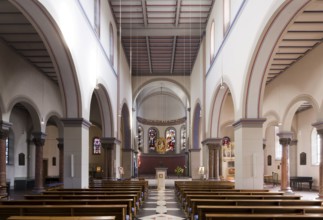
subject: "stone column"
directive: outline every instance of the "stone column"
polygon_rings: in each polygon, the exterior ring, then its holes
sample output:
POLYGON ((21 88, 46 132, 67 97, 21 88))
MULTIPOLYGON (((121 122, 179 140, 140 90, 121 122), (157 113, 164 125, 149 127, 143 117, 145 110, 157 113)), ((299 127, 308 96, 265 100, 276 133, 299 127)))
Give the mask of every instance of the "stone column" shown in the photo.
POLYGON ((281 164, 282 162, 281 169, 281 191, 282 191, 289 194, 293 193, 290 186, 290 161, 289 154, 290 144, 293 133, 289 132, 281 132, 277 134, 279 137, 279 141, 282 146, 282 157, 281 164))
POLYGON ((235 188, 242 189, 263 189, 264 162, 263 155, 263 124, 265 120, 264 118, 243 118, 233 124, 234 130, 235 154, 235 188))
POLYGON ((320 137, 321 141, 320 152, 320 157, 319 174, 319 199, 323 199, 323 121, 321 121, 313 124, 311 125, 314 126, 317 130, 317 132, 320 137))
POLYGON ((44 188, 43 185, 43 148, 45 141, 45 136, 47 135, 41 132, 34 132, 33 135, 33 141, 35 145, 35 185, 33 191, 38 192, 42 192, 44 188))
POLYGON ((58 143, 57 146, 59 150, 59 182, 62 183, 64 182, 64 139, 62 138, 57 138, 58 143))
POLYGON ((6 183, 6 139, 8 138, 9 130, 12 124, 2 121, 0 123, 1 127, 0 128, 0 196, 7 196, 6 183))
POLYGON ((208 146, 209 150, 209 179, 214 180, 220 180, 220 158, 221 152, 220 154, 222 138, 211 138, 203 141, 202 144, 208 146))
POLYGON ((114 179, 115 177, 115 170, 114 163, 116 146, 119 145, 120 145, 121 142, 115 138, 113 137, 109 138, 101 138, 101 144, 104 151, 104 162, 103 175, 103 179, 114 179))

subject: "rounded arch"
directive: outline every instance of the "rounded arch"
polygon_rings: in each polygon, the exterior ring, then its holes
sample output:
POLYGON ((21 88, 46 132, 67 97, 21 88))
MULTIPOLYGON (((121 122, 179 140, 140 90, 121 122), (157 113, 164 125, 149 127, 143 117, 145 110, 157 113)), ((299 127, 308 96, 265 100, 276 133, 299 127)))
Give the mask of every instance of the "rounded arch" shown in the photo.
POLYGON ((263 127, 266 129, 263 129, 263 137, 265 137, 267 131, 270 126, 274 126, 278 125, 281 120, 281 118, 280 118, 278 113, 275 111, 271 110, 264 114, 265 119, 266 117, 266 122, 265 120, 263 127))
POLYGON ((131 147, 131 136, 130 119, 130 115, 128 106, 125 102, 122 106, 121 113, 121 130, 123 147, 126 149, 130 149, 131 147))
POLYGON ((27 110, 31 118, 33 130, 35 132, 41 132, 39 131, 45 132, 45 130, 41 125, 41 115, 39 110, 37 106, 32 100, 27 97, 18 97, 14 99, 13 100, 9 105, 8 110, 9 108, 9 118, 11 117, 12 111, 14 107, 20 104, 21 105, 27 110))
MULTIPOLYGON (((225 83, 221 81, 221 84, 217 87, 215 91, 212 99, 209 117, 211 119, 209 124, 210 138, 215 137, 220 137, 220 122, 221 112, 225 101, 227 97, 230 92, 229 86, 225 83)), ((235 106, 235 104, 233 101, 233 106, 235 106)))
POLYGON ((301 95, 297 96, 293 99, 290 102, 286 107, 286 109, 283 117, 282 126, 282 130, 285 131, 290 131, 292 127, 292 121, 295 114, 299 107, 305 102, 311 104, 316 114, 319 112, 319 108, 317 103, 313 98, 312 96, 308 95, 301 95))
POLYGON ((50 112, 48 115, 48 120, 45 120, 46 125, 48 123, 55 124, 58 129, 58 132, 59 138, 63 138, 64 136, 64 127, 63 123, 60 119, 61 117, 55 112, 50 112))
POLYGON ((26 17, 35 28, 42 40, 48 52, 55 67, 57 77, 63 103, 64 117, 71 118, 78 118, 82 117, 82 107, 80 91, 77 75, 71 54, 65 43, 63 36, 57 24, 51 15, 39 1, 26 1, 10 0, 26 17))
POLYGON ((94 90, 94 93, 97 99, 99 107, 99 110, 102 122, 102 136, 105 137, 113 137, 114 125, 113 116, 112 118, 113 112, 109 95, 106 89, 102 84, 97 84, 98 88, 94 90))
POLYGON ((202 109, 199 101, 198 100, 194 108, 192 125, 193 129, 192 128, 193 147, 191 148, 195 149, 199 149, 200 143, 200 133, 201 125, 200 127, 201 118, 200 120, 201 111, 202 109))
POLYGON ((258 118, 262 117, 262 104, 264 96, 264 92, 266 83, 270 61, 276 47, 281 37, 292 20, 299 12, 309 1, 285 1, 281 6, 276 12, 274 12, 272 17, 267 24, 257 44, 256 49, 252 56, 248 69, 244 91, 241 97, 243 99, 242 114, 242 118, 258 118))
POLYGON ((150 80, 149 80, 140 85, 133 94, 133 102, 135 103, 139 95, 143 90, 145 88, 149 85, 153 83, 166 82, 167 82, 174 85, 178 88, 186 95, 188 103, 188 107, 190 106, 189 102, 190 98, 189 92, 187 91, 183 85, 176 81, 171 79, 165 78, 155 78, 150 80))

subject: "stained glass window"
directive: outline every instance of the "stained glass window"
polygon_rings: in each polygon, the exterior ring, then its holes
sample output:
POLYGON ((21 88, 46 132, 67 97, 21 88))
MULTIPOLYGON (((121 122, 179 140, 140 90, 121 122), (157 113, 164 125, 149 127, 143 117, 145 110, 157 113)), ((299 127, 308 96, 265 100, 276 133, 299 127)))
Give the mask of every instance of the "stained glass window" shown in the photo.
POLYGON ((98 155, 102 154, 101 153, 101 142, 99 137, 94 137, 93 140, 93 154, 98 155))
POLYGON ((149 150, 155 151, 156 149, 155 145, 157 138, 157 134, 158 132, 156 128, 149 128, 148 133, 148 142, 149 150))
POLYGON ((176 132, 174 128, 168 128, 166 131, 166 151, 174 151, 176 142, 176 132))

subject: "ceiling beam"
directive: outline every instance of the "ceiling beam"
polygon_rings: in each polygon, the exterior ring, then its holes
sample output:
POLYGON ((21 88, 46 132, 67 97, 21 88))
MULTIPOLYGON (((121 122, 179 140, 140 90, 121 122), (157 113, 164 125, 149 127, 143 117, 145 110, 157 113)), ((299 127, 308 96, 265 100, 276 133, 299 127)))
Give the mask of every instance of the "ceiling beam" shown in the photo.
POLYGON ((142 8, 143 14, 144 24, 146 28, 148 23, 147 21, 147 18, 146 5, 145 1, 147 0, 142 0, 142 8))
POLYGON ((152 73, 152 65, 151 58, 150 49, 149 38, 150 37, 146 36, 146 41, 147 49, 148 59, 149 65, 150 73, 152 73))
POLYGON ((180 14, 180 9, 182 0, 177 0, 177 8, 176 13, 175 26, 178 27, 180 14))
POLYGON ((130 29, 123 29, 122 32, 122 36, 129 36, 127 37, 134 36, 181 36, 199 36, 203 35, 204 29, 201 33, 201 29, 198 28, 194 29, 182 29, 174 27, 172 28, 154 28, 147 29, 143 28, 133 29, 130 31, 130 29))
POLYGON ((175 58, 175 54, 176 44, 177 36, 174 36, 173 43, 172 55, 171 64, 170 73, 172 74, 173 73, 175 58))

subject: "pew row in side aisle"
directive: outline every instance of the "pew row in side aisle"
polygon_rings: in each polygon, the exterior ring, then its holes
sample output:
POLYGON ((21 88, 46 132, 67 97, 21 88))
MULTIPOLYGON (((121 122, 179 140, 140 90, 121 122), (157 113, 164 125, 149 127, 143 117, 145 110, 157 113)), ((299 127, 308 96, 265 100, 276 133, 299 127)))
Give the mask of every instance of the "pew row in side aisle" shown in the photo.
POLYGON ((10 220, 113 220, 116 218, 113 216, 75 216, 11 216, 7 219, 10 220))
POLYGON ((206 214, 262 214, 283 214, 287 215, 292 214, 296 214, 300 215, 307 214, 319 214, 323 216, 323 207, 313 206, 219 206, 203 205, 199 205, 201 206, 197 206, 198 216, 198 220, 202 220, 206 219, 206 214))
POLYGON ((0 205, 0 220, 7 220, 8 217, 13 216, 115 216, 115 220, 126 220, 126 213, 127 205, 23 205, 25 206, 19 205, 0 205))
POLYGON ((322 201, 316 200, 232 200, 210 199, 191 199, 190 204, 192 205, 186 211, 188 216, 190 216, 192 220, 193 218, 194 220, 194 216, 198 215, 197 210, 197 206, 205 205, 224 206, 313 206, 322 207, 322 201))
POLYGON ((304 219, 304 220, 311 219, 323 219, 323 215, 321 214, 206 214, 206 220, 222 219, 239 220, 250 220, 248 219, 257 220, 285 220, 304 219))

